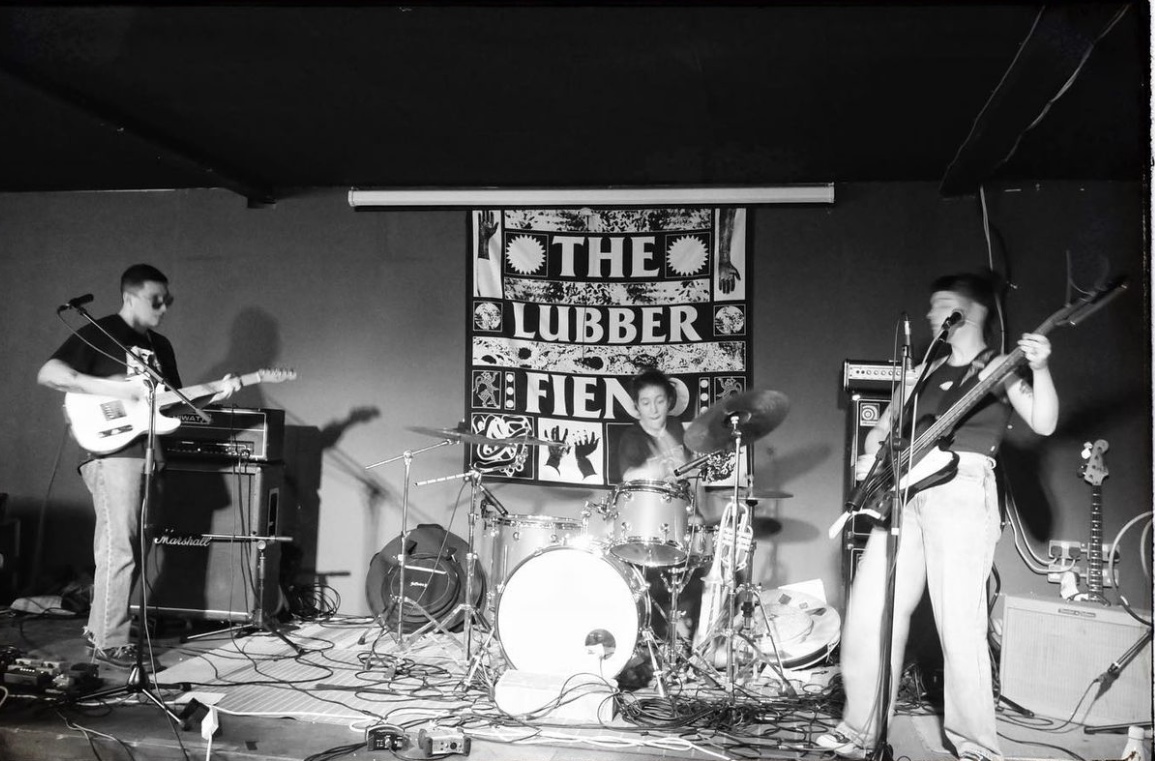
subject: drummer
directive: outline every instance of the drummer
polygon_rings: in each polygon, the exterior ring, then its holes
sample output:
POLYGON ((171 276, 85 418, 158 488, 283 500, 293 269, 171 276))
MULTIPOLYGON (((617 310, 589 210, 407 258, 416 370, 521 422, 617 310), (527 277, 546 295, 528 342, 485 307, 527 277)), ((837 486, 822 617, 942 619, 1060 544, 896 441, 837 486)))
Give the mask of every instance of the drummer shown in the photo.
MULTIPOLYGON (((628 389, 637 410, 637 420, 620 435, 618 453, 618 463, 623 482, 639 481, 676 482, 680 480, 675 471, 691 459, 684 442, 685 431, 681 421, 669 415, 678 397, 673 382, 661 370, 649 369, 637 375, 630 382, 628 389)), ((697 625, 701 598, 701 576, 705 569, 696 569, 686 580, 677 602, 681 614, 678 629, 680 636, 690 640, 697 625)), ((670 595, 660 569, 648 568, 645 573, 652 602, 651 622, 656 636, 663 640, 667 635, 666 618, 670 595)), ((690 523, 699 523, 701 519, 695 514, 690 517, 690 523)))
POLYGON ((623 481, 677 481, 675 470, 689 461, 689 453, 684 444, 684 429, 681 422, 669 414, 676 401, 676 390, 671 380, 661 370, 649 369, 632 378, 628 390, 638 412, 637 420, 621 434, 618 452, 619 467, 623 481))

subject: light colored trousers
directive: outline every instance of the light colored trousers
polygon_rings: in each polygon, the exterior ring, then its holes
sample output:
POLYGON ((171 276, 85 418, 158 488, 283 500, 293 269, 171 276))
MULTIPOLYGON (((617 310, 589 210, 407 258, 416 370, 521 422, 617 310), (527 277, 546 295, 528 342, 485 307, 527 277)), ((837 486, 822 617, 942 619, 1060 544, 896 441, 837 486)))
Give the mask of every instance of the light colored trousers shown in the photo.
POLYGON ((86 631, 92 635, 96 648, 110 649, 128 644, 130 640, 130 597, 138 575, 137 555, 140 532, 140 517, 144 491, 144 462, 142 458, 110 457, 88 461, 81 466, 81 474, 92 496, 96 519, 94 541, 95 572, 92 602, 86 631))
MULTIPOLYGON (((958 473, 951 481, 919 493, 904 507, 896 564, 890 719, 901 674, 911 617, 924 591, 928 590, 944 655, 944 730, 958 755, 969 752, 1000 759, 988 644, 988 616, 986 586, 1001 528, 993 460, 981 454, 961 453, 958 473)), ((847 700, 839 730, 869 749, 877 737, 876 717, 880 670, 881 620, 885 595, 886 530, 879 528, 871 533, 852 585, 841 642, 841 670, 847 700)))

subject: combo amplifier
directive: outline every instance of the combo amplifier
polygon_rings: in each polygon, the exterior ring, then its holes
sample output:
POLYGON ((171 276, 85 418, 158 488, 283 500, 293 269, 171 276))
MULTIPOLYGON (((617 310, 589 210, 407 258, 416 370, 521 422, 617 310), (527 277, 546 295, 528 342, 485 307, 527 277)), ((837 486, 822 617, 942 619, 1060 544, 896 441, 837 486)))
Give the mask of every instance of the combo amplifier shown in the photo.
POLYGON ((207 423, 191 412, 180 413, 181 425, 171 434, 161 437, 162 446, 167 458, 194 459, 218 459, 248 461, 259 463, 281 461, 283 457, 284 427, 284 411, 276 409, 252 409, 209 405, 202 410, 210 417, 207 423))
MULTIPOLYGON (((1000 666, 1001 694, 1038 715, 1090 725, 1139 724, 1152 722, 1152 650, 1150 629, 1119 607, 1022 595, 1006 595, 1000 666)), ((1140 615, 1149 619, 1150 613, 1144 610, 1140 615)))

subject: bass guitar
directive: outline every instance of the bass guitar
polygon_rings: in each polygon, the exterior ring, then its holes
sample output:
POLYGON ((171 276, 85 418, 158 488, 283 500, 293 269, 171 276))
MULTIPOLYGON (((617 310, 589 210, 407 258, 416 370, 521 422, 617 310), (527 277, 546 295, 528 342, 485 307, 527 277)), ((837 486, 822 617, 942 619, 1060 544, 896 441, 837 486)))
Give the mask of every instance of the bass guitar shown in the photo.
POLYGON ((1110 605, 1103 593, 1102 500, 1102 483, 1109 474, 1102 455, 1108 450, 1108 443, 1101 439, 1091 443, 1087 441, 1081 455, 1086 461, 1080 468, 1080 472, 1086 482, 1092 485, 1092 495, 1090 519, 1090 532, 1087 556, 1087 570, 1086 591, 1075 596, 1074 600, 1110 605))
MULTIPOLYGON (((918 433, 906 448, 897 448, 895 457, 890 456, 891 447, 885 445, 879 449, 875 462, 865 478, 853 490, 846 504, 847 509, 830 528, 830 537, 836 536, 848 519, 860 514, 878 523, 887 523, 892 504, 888 496, 894 488, 895 471, 905 474, 898 480, 898 489, 907 491, 908 498, 927 488, 947 481, 954 477, 958 456, 946 448, 951 434, 959 422, 989 393, 1025 362, 1024 352, 1017 347, 996 365, 988 366, 989 372, 946 411, 918 433)), ((1045 336, 1057 327, 1075 326, 1099 309, 1126 288, 1126 283, 1121 279, 1096 289, 1086 296, 1056 311, 1032 332, 1045 336)))
MULTIPOLYGON (((81 447, 96 454, 108 454, 124 448, 149 431, 149 405, 147 400, 137 401, 115 397, 67 392, 64 401, 64 408, 73 436, 81 447)), ((191 400, 212 396, 238 381, 242 387, 258 383, 278 383, 296 378, 296 371, 281 369, 263 369, 241 376, 188 387, 179 390, 191 400)), ((178 429, 181 420, 160 414, 164 408, 185 403, 175 392, 161 387, 156 392, 155 432, 160 436, 178 429)), ((144 379, 129 379, 122 382, 139 386, 144 394, 147 390, 144 379)))

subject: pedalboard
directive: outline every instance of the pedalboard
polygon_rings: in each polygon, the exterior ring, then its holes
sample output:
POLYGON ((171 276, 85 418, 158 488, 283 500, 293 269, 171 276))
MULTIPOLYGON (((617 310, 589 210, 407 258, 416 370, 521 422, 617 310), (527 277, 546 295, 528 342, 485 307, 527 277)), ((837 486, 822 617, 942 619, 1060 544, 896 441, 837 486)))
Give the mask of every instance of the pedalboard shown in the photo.
POLYGON ((87 663, 68 664, 62 661, 54 661, 23 657, 0 660, 0 677, 5 687, 16 692, 71 697, 79 697, 94 691, 102 686, 103 682, 98 673, 98 668, 95 664, 87 663))

